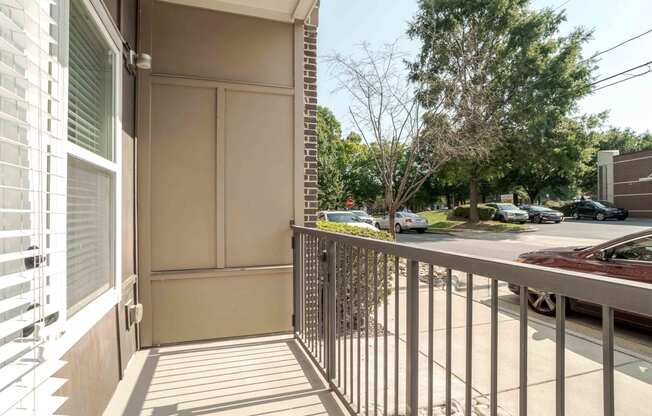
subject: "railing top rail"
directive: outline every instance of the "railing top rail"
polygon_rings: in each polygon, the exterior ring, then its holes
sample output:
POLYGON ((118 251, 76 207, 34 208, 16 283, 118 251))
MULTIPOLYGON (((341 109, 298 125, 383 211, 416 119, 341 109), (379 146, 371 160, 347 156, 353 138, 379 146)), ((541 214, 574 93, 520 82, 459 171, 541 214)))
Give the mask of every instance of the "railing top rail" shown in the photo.
POLYGON ((401 257, 477 275, 494 278, 503 281, 565 296, 652 317, 652 284, 565 270, 477 256, 416 247, 401 243, 378 240, 293 225, 292 230, 298 234, 311 235, 394 256, 401 257))

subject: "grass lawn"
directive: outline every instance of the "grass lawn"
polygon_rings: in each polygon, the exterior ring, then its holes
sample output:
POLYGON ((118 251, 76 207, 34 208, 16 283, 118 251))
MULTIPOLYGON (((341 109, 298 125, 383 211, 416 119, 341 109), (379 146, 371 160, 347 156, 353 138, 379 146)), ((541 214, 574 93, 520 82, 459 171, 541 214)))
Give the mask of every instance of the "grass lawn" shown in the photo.
POLYGON ((468 223, 465 219, 452 217, 451 212, 449 211, 424 211, 417 214, 427 219, 428 223, 428 229, 434 231, 439 231, 455 229, 467 229, 497 232, 507 232, 522 231, 528 227, 525 225, 509 223, 503 223, 496 221, 482 221, 476 224, 468 223))

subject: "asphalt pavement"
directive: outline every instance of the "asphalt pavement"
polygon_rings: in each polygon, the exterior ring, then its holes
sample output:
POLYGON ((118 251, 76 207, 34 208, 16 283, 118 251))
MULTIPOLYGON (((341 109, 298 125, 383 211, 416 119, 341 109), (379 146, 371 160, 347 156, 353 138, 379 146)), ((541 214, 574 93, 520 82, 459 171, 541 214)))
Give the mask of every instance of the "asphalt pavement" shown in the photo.
POLYGON ((647 229, 652 229, 652 219, 634 219, 630 218, 625 221, 606 221, 602 222, 583 220, 579 221, 570 219, 558 224, 530 224, 536 231, 515 233, 513 232, 497 233, 465 231, 419 234, 409 233, 398 234, 397 241, 415 245, 420 247, 461 253, 505 260, 513 260, 521 253, 556 247, 587 246, 598 244, 616 238, 647 229))

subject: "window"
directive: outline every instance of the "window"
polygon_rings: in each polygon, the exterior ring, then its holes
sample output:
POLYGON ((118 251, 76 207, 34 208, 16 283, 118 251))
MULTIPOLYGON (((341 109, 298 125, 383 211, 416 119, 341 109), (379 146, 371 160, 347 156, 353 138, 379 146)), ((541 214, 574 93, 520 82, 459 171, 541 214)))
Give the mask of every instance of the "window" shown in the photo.
POLYGON ((116 140, 117 96, 118 73, 116 69, 119 55, 116 46, 82 0, 71 0, 70 7, 69 43, 68 121, 67 128, 68 150, 67 173, 67 302, 68 316, 72 316, 115 285, 117 220, 117 184, 118 164, 115 158, 118 141, 116 140))
POLYGON ((636 261, 652 262, 652 237, 645 237, 624 244, 613 249, 613 253, 612 258, 625 260, 636 261))

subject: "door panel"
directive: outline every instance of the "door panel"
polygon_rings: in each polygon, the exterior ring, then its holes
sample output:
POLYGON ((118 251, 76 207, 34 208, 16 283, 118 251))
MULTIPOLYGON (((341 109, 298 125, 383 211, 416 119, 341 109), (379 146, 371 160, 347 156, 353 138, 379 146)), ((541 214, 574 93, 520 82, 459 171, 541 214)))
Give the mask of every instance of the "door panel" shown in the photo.
POLYGON ((291 183, 293 177, 292 150, 292 96, 234 91, 226 91, 225 137, 226 145, 226 235, 226 267, 291 264, 289 219, 293 211, 292 188, 281 184, 291 183))
POLYGON ((155 271, 216 268, 216 263, 216 179, 216 89, 173 85, 152 84, 152 117, 151 176, 151 269, 155 271))

